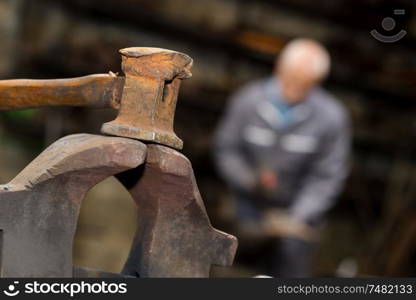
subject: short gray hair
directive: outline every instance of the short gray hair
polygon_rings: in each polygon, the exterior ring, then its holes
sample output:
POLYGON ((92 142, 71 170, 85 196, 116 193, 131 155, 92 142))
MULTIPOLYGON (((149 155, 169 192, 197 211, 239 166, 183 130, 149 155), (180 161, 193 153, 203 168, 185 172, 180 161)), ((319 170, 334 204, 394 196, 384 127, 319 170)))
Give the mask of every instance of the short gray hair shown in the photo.
POLYGON ((279 67, 293 65, 301 59, 310 56, 314 57, 308 62, 310 62, 312 70, 318 79, 324 79, 328 74, 330 70, 331 61, 330 56, 328 52, 322 45, 315 41, 310 39, 295 39, 290 42, 285 46, 281 52, 277 62, 279 67))

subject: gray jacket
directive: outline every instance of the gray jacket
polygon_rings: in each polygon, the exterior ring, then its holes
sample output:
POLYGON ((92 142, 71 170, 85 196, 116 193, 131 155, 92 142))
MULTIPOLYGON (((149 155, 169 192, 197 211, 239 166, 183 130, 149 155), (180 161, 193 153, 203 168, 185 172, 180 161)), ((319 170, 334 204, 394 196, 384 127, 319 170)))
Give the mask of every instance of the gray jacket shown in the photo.
POLYGON ((273 103, 273 97, 279 97, 279 91, 274 79, 269 78, 246 85, 233 95, 227 110, 220 123, 215 136, 215 158, 217 166, 222 176, 237 193, 250 197, 255 201, 262 201, 256 193, 259 172, 264 169, 273 170, 278 176, 278 189, 272 193, 269 205, 274 205, 287 208, 292 215, 298 219, 307 222, 317 220, 331 207, 335 197, 339 192, 348 171, 347 162, 350 150, 350 134, 349 117, 341 104, 321 88, 316 88, 310 92, 307 99, 292 110, 292 122, 288 125, 284 125, 283 116, 273 103))

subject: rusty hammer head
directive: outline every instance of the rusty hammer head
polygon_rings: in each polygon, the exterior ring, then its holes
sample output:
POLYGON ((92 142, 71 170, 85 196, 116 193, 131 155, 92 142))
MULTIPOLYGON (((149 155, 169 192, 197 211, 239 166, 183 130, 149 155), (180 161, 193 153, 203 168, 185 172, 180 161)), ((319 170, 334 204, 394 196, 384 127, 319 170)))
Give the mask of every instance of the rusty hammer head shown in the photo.
POLYGON ((173 130, 174 115, 180 83, 182 79, 188 78, 192 75, 190 71, 193 61, 188 55, 170 50, 155 48, 142 48, 134 47, 120 50, 122 57, 122 69, 125 74, 125 83, 123 88, 118 116, 115 120, 104 124, 101 129, 103 133, 111 135, 122 136, 167 145, 178 149, 182 149, 183 143, 176 135, 173 130))

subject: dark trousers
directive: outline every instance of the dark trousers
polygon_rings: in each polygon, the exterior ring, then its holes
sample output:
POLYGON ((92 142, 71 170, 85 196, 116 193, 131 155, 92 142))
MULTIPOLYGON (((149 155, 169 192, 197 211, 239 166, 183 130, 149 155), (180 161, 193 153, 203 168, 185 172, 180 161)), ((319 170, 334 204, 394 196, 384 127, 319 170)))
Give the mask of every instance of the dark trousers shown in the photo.
MULTIPOLYGON (((262 252, 266 256, 258 257, 259 260, 262 260, 262 270, 274 277, 292 278, 301 277, 306 277, 310 276, 311 263, 312 257, 316 249, 316 243, 298 239, 298 238, 283 237, 276 239, 269 240, 265 243, 268 247, 264 247, 262 252)), ((238 221, 241 225, 245 222, 255 223, 261 221, 263 211, 265 207, 258 207, 246 198, 239 198, 237 201, 237 211, 238 221)), ((240 246, 244 248, 244 243, 240 246)), ((249 247, 253 248, 252 243, 249 247)), ((259 232, 259 236, 261 236, 261 232, 259 232)))
POLYGON ((271 258, 272 262, 272 267, 271 272, 274 277, 291 278, 308 277, 310 276, 311 262, 314 251, 316 247, 315 243, 308 242, 295 238, 279 238, 275 243, 275 252, 274 257, 271 258))

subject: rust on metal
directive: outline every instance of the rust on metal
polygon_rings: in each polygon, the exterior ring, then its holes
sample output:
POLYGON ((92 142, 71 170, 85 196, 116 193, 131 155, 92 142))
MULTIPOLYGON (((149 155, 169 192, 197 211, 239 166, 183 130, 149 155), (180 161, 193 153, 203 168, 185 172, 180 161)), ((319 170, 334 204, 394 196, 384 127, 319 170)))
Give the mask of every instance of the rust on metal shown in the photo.
POLYGON ((84 106, 100 108, 111 107, 118 109, 125 78, 116 76, 112 74, 95 74, 82 77, 66 79, 38 80, 28 79, 4 80, 0 80, 0 110, 21 109, 51 106, 84 106))
POLYGON ((73 277, 72 257, 73 241, 81 202, 88 190, 104 179, 115 174, 138 166, 143 163, 146 155, 146 146, 140 142, 130 139, 83 134, 79 134, 66 137, 57 141, 49 147, 8 184, 0 185, 0 229, 3 233, 2 246, 2 277, 73 277))
POLYGON ((187 55, 182 53, 164 49, 132 47, 120 50, 122 57, 122 68, 126 77, 120 77, 113 74, 96 74, 83 77, 67 79, 39 80, 22 79, 18 80, 6 80, 0 81, 0 110, 32 108, 48 106, 84 106, 100 108, 111 107, 119 110, 117 119, 104 124, 101 131, 106 134, 127 137, 161 144, 179 149, 183 148, 183 141, 176 136, 173 128, 175 112, 180 85, 182 80, 191 77, 191 68, 194 61, 187 55))
POLYGON ((130 254, 123 270, 123 274, 132 276, 149 277, 209 277, 211 265, 231 266, 237 247, 237 241, 235 237, 217 230, 212 227, 199 192, 193 172, 191 164, 187 158, 173 149, 158 145, 149 145, 145 165, 132 170, 127 171, 116 176, 129 191, 139 208, 138 226, 130 254))
POLYGON ((82 134, 65 137, 51 145, 8 184, 0 185, 0 262, 3 277, 69 277, 73 276, 168 277, 209 277, 211 265, 231 266, 237 247, 237 238, 212 228, 195 180, 191 164, 187 158, 172 148, 181 149, 183 144, 173 131, 174 117, 179 89, 182 80, 191 76, 192 59, 185 54, 169 50, 156 48, 127 48, 120 50, 125 77, 119 77, 112 74, 99 74, 70 79, 48 80, 10 80, 0 81, 0 110, 52 106, 71 106, 112 107, 119 110, 117 119, 102 125, 102 132, 116 137, 82 134), (130 193, 138 206, 138 226, 128 259, 121 274, 113 274, 101 271, 82 268, 72 268, 72 246, 81 202, 88 190, 99 182, 112 175, 116 176, 130 193), (132 139, 136 139, 163 145, 145 144, 132 139))
POLYGON ((132 138, 158 143, 179 149, 183 148, 183 143, 176 135, 173 130, 174 116, 181 80, 191 76, 192 59, 188 55, 174 51, 156 48, 127 48, 120 50, 122 57, 122 69, 126 77, 118 117, 113 121, 102 125, 102 132, 107 134, 132 138))

